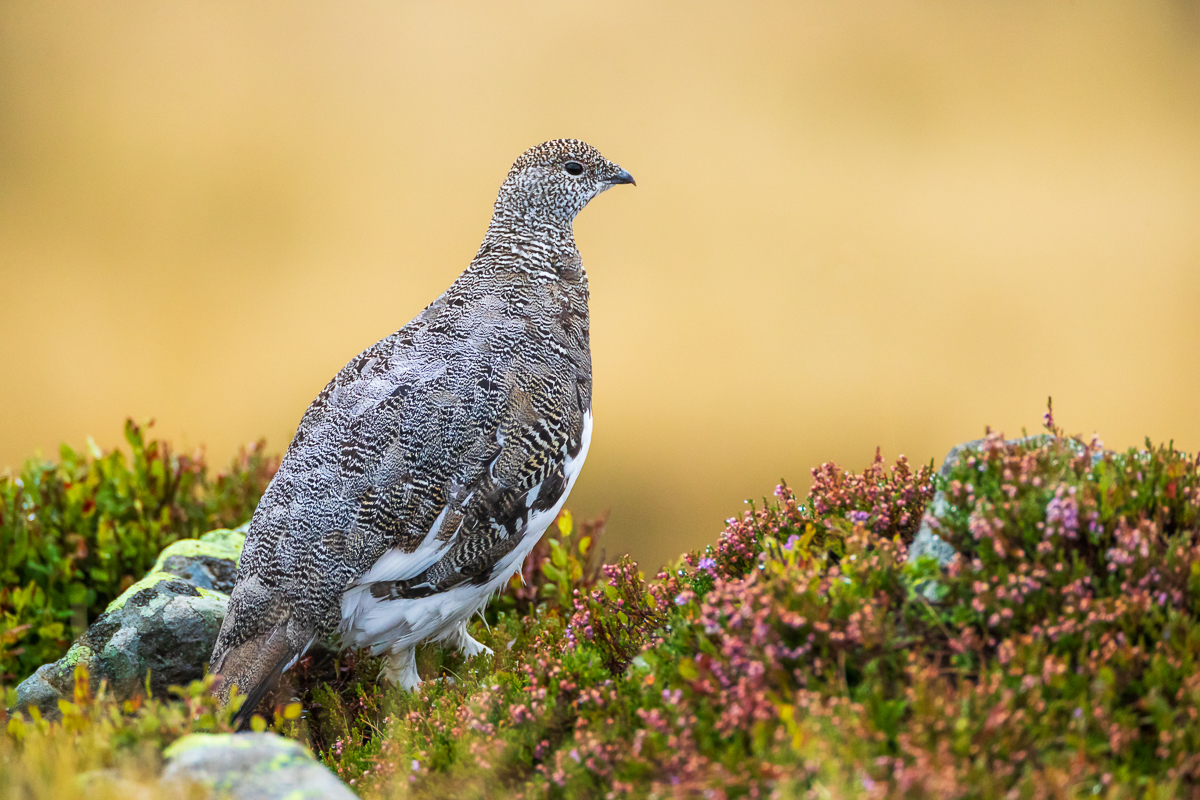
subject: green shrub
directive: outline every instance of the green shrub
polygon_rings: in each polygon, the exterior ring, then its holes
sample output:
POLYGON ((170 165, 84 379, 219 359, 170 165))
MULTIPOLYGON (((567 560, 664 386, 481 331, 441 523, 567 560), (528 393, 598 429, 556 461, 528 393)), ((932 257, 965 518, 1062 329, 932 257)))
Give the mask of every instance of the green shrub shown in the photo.
POLYGON ((147 571, 161 550, 176 539, 194 537, 214 527, 232 526, 248 519, 279 462, 263 453, 261 443, 242 449, 227 471, 210 480, 202 452, 190 457, 174 453, 165 441, 146 440, 140 427, 128 420, 124 429, 131 456, 116 450, 103 454, 91 441, 85 453, 61 446, 59 463, 29 460, 18 477, 0 476, 0 682, 19 680, 44 663, 59 658, 73 639, 119 594, 147 571))

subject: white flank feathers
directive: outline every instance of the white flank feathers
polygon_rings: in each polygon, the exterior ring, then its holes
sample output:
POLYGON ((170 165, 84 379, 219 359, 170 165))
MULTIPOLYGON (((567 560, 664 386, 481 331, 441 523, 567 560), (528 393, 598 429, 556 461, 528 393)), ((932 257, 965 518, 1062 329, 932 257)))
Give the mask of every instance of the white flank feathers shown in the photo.
MULTIPOLYGON (((372 582, 410 579, 433 565, 455 537, 441 543, 435 539, 446 511, 436 520, 420 546, 410 554, 390 550, 353 586, 343 594, 341 631, 344 645, 369 649, 375 656, 387 651, 396 657, 397 665, 407 665, 406 651, 425 640, 448 641, 457 645, 464 644, 458 632, 465 634, 465 621, 484 607, 489 597, 501 591, 513 574, 519 571, 525 559, 561 510, 578 476, 588 452, 592 430, 592 414, 584 414, 580 451, 576 457, 567 459, 564 468, 566 487, 553 508, 531 514, 517 546, 495 565, 491 580, 482 585, 465 584, 422 598, 386 600, 371 596, 370 589, 372 582)), ((529 492, 534 497, 541 486, 529 492)))

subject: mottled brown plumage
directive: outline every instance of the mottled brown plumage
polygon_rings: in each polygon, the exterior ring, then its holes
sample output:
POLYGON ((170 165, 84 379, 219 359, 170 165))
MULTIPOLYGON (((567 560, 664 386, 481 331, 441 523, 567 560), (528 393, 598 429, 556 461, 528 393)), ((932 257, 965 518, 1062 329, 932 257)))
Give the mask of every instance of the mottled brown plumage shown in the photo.
POLYGON ((586 454, 592 421, 587 278, 572 233, 572 219, 592 198, 613 185, 633 182, 629 174, 582 141, 557 139, 529 149, 513 165, 498 194, 491 223, 476 258, 447 291, 407 325, 354 358, 330 382, 306 411, 278 472, 254 514, 226 618, 212 655, 212 670, 222 676, 219 692, 226 698, 232 684, 249 697, 247 711, 315 639, 338 631, 343 644, 388 654, 387 676, 410 688, 420 681, 411 654, 418 641, 449 640, 470 655, 486 649, 466 633, 466 621, 508 580, 561 507, 586 454))

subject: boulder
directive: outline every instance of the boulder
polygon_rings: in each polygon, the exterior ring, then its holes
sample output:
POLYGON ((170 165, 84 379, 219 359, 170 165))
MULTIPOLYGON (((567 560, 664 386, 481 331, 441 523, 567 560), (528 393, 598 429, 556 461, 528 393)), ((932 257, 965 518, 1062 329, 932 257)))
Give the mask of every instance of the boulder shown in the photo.
MULTIPOLYGON (((948 504, 944 491, 939 488, 926 509, 920 526, 909 548, 908 561, 912 562, 921 556, 932 555, 944 569, 957 558, 958 554, 954 548, 939 537, 935 531, 939 527, 938 518, 948 511, 948 504)), ((979 439, 965 443, 954 445, 943 460, 939 473, 943 479, 948 478, 951 468, 956 464, 961 453, 966 450, 980 447, 985 440, 979 439)))
POLYGON ((196 540, 181 540, 163 550, 151 571, 112 602, 61 660, 44 665, 17 687, 18 702, 12 711, 21 711, 35 705, 46 718, 59 719, 58 699, 73 699, 75 666, 83 662, 88 668, 94 691, 104 679, 112 695, 122 699, 144 692, 147 685, 155 696, 164 696, 171 685, 185 685, 202 676, 224 616, 245 537, 245 526, 237 530, 215 530, 196 540))
POLYGON ((189 539, 177 541, 162 551, 157 560, 153 570, 177 576, 200 588, 228 595, 235 585, 237 571, 248 525, 244 525, 236 529, 220 529, 208 532, 198 539, 189 539))
POLYGON ((241 733, 237 734, 191 734, 176 741, 163 752, 167 761, 161 780, 167 790, 190 782, 204 784, 212 788, 217 796, 234 800, 301 800, 306 798, 330 800, 353 800, 356 796, 329 770, 315 760, 307 748, 298 742, 270 733, 241 733))

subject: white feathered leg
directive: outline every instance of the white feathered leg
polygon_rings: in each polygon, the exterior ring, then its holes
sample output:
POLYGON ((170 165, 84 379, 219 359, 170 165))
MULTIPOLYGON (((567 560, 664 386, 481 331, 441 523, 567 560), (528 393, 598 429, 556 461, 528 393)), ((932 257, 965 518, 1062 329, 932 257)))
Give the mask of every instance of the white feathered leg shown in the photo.
POLYGON ((454 631, 454 644, 457 650, 465 656, 469 658, 482 653, 493 655, 494 651, 473 638, 467 631, 467 625, 466 620, 458 623, 454 631))
POLYGON ((412 691, 422 682, 416 666, 415 655, 415 648, 409 647, 394 651, 390 651, 385 658, 385 664, 382 674, 390 682, 400 686, 407 691, 412 691))

